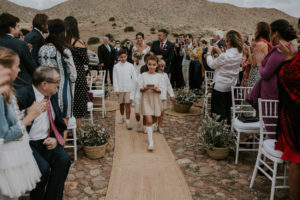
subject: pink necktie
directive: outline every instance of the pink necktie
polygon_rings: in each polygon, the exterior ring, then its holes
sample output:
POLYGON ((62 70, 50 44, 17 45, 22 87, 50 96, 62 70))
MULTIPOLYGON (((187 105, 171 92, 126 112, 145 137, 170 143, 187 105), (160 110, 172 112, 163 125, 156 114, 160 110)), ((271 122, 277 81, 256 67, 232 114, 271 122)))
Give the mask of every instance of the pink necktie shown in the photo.
MULTIPOLYGON (((52 129, 58 142, 61 146, 64 146, 65 142, 63 137, 62 137, 57 129, 53 120, 53 118, 51 109, 51 105, 50 103, 48 110, 48 114, 50 122, 50 127, 48 131, 48 138, 50 135, 51 129, 52 129)), ((49 97, 45 97, 46 100, 49 100, 49 97)))

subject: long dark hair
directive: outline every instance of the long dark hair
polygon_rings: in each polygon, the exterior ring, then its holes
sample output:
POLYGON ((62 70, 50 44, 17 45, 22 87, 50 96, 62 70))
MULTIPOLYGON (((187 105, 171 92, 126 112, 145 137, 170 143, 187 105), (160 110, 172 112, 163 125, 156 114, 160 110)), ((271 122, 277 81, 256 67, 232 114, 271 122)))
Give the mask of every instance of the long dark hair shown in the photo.
POLYGON ((283 19, 279 19, 271 23, 270 27, 271 27, 272 34, 278 32, 282 39, 287 40, 285 41, 290 41, 297 38, 297 34, 295 30, 292 25, 289 24, 289 22, 283 19))
POLYGON ((71 47, 72 43, 71 45, 72 38, 74 38, 78 40, 79 38, 80 40, 80 36, 78 27, 78 23, 76 19, 72 16, 69 16, 64 19, 64 23, 66 27, 66 43, 70 45, 71 47))
POLYGON ((260 37, 261 38, 262 38, 268 41, 269 43, 270 41, 270 31, 271 33, 270 25, 268 23, 264 22, 259 22, 257 25, 257 35, 255 37, 255 41, 258 41, 260 37))
POLYGON ((62 55, 66 58, 70 57, 64 52, 64 51, 66 44, 65 31, 65 27, 64 22, 60 19, 55 19, 53 20, 49 20, 48 23, 49 31, 49 35, 46 39, 47 44, 48 43, 52 43, 62 55))

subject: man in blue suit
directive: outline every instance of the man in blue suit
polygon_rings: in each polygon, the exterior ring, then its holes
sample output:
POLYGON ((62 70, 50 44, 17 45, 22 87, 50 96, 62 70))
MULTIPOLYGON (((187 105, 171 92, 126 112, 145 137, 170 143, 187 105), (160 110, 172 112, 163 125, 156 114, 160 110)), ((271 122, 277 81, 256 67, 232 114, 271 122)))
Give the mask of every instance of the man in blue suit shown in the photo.
POLYGON ((37 14, 33 19, 32 23, 33 27, 32 31, 27 34, 24 40, 32 45, 32 49, 31 54, 37 65, 39 65, 38 58, 39 49, 44 45, 46 44, 45 40, 43 36, 44 33, 48 33, 48 16, 44 14, 37 14))
POLYGON ((36 101, 45 101, 48 105, 48 109, 37 117, 32 124, 26 127, 30 138, 30 145, 42 175, 41 180, 30 194, 30 200, 62 200, 64 188, 64 184, 67 177, 71 161, 70 157, 63 148, 64 142, 63 136, 67 128, 62 118, 61 112, 58 105, 58 101, 56 93, 56 90, 59 86, 60 76, 56 68, 45 66, 39 66, 34 73, 32 80, 33 84, 19 89, 17 91, 18 104, 21 110, 27 109, 36 101))
POLYGON ((18 36, 19 32, 19 18, 7 13, 2 13, 0 16, 0 46, 2 46, 11 49, 16 52, 19 56, 20 60, 20 71, 17 78, 14 83, 14 87, 16 88, 20 88, 31 84, 32 80, 32 75, 35 70, 37 66, 37 65, 33 59, 31 54, 27 43, 16 38, 18 36))

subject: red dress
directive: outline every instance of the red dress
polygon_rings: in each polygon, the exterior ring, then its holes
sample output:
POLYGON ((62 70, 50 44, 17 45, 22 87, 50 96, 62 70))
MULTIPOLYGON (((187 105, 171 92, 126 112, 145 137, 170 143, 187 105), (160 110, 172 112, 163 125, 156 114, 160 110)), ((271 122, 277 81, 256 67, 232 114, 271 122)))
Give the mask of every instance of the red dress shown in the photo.
POLYGON ((280 134, 277 140, 276 144, 275 149, 283 152, 281 159, 284 160, 300 164, 300 52, 298 52, 295 58, 291 61, 284 64, 279 73, 279 89, 280 111, 279 117, 280 125, 280 134))

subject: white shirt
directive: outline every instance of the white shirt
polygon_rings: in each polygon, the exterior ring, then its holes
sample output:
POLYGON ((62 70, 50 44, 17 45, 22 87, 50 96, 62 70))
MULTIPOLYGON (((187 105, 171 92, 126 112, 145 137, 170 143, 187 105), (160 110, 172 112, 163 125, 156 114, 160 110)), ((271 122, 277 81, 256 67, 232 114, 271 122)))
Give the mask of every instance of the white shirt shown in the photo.
POLYGON ((38 31, 42 36, 43 38, 43 34, 38 28, 34 27, 34 29, 38 31))
POLYGON ((113 80, 114 92, 130 92, 130 99, 134 99, 134 94, 136 79, 137 79, 135 70, 132 64, 128 62, 122 63, 123 62, 118 62, 118 63, 114 65, 113 72, 113 80))
POLYGON ((167 39, 164 41, 159 43, 161 44, 159 45, 163 44, 163 48, 164 48, 167 41, 167 39))
POLYGON ((138 83, 139 83, 139 89, 146 87, 148 85, 154 85, 154 87, 156 87, 162 91, 162 79, 161 74, 157 73, 153 74, 149 74, 148 72, 145 72, 140 75, 138 83))
POLYGON ((242 62, 243 54, 239 52, 237 48, 231 48, 226 50, 226 52, 222 53, 215 59, 213 59, 211 55, 207 55, 207 63, 210 68, 215 69, 213 83, 214 81, 214 89, 221 92, 227 92, 231 91, 231 86, 237 85, 236 84, 238 79, 240 66, 241 62, 242 62))
POLYGON ((111 50, 110 45, 105 45, 109 52, 111 52, 111 50))
POLYGON ((10 34, 12 33, 8 33, 6 34, 14 38, 15 38, 14 35, 10 34))
MULTIPOLYGON (((44 139, 48 137, 48 131, 50 127, 50 121, 48 115, 48 111, 41 113, 33 122, 32 126, 29 133, 30 139, 31 140, 39 140, 44 139)), ((33 88, 35 96, 36 101, 38 102, 43 100, 45 96, 36 89, 34 85, 33 88)), ((55 119, 55 114, 52 106, 50 101, 50 103, 53 119, 55 119)))
POLYGON ((164 73, 158 73, 161 75, 162 81, 162 89, 161 94, 160 96, 162 100, 166 100, 167 98, 167 93, 172 97, 174 97, 174 94, 173 89, 167 74, 163 72, 164 73))

